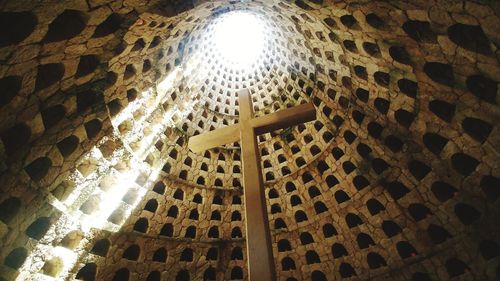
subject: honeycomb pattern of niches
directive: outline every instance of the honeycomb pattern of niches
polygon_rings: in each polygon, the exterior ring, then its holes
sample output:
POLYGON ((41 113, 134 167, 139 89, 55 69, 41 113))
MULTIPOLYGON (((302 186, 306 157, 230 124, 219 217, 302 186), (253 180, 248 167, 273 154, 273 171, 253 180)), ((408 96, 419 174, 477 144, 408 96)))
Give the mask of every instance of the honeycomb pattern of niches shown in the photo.
POLYGON ((242 242, 230 242, 226 244, 212 243, 195 243, 187 245, 181 241, 162 238, 150 238, 135 234, 121 235, 105 234, 96 236, 94 244, 89 245, 88 250, 90 254, 88 261, 79 265, 75 274, 75 278, 92 277, 98 279, 121 280, 125 276, 134 276, 139 279, 147 278, 154 272, 159 272, 164 278, 175 280, 175 276, 181 274, 185 271, 194 278, 196 276, 210 276, 220 274, 230 276, 237 273, 235 268, 239 268, 244 275, 244 253, 245 249, 242 242), (203 263, 202 269, 197 268, 199 263, 203 263), (124 274, 124 267, 128 274, 124 274), (110 258, 113 262, 109 263, 110 258))
MULTIPOLYGON (((104 116, 97 114, 93 118, 87 111, 99 103, 102 95, 99 91, 71 88, 100 78, 102 72, 100 66, 102 58, 110 51, 102 45, 110 41, 127 26, 119 25, 127 17, 106 7, 92 11, 86 11, 86 7, 60 5, 47 10, 41 7, 32 11, 16 12, 2 12, 2 22, 16 23, 16 29, 2 31, 2 55, 9 61, 2 65, 1 89, 7 89, 7 95, 2 100, 1 120, 3 153, 8 155, 10 167, 17 167, 11 162, 23 158, 25 162, 23 166, 28 178, 17 168, 4 177, 19 178, 19 172, 24 185, 30 178, 42 185, 52 185, 43 189, 52 189, 59 181, 53 182, 55 176, 64 177, 65 172, 83 152, 95 144, 95 138, 102 137, 101 129, 104 116), (28 152, 27 146, 35 143, 38 148, 28 152), (67 30, 66 25, 71 25, 75 29, 67 30)), ((108 47, 112 47, 115 43, 111 42, 108 47)))
MULTIPOLYGON (((114 38, 128 28, 125 23, 131 20, 131 15, 126 15, 127 11, 119 10, 113 10, 107 7, 87 11, 88 7, 75 4, 65 3, 69 6, 61 5, 47 9, 42 6, 30 11, 2 12, 2 23, 11 24, 17 27, 3 31, 0 47, 3 51, 1 56, 7 61, 2 66, 2 85, 8 86, 7 94, 2 100, 2 127, 14 120, 17 114, 13 114, 39 103, 43 108, 43 102, 60 90, 67 90, 76 85, 88 83, 101 75, 103 70, 100 66, 103 60, 109 57, 110 51, 119 42, 114 38), (28 98, 33 91, 41 99, 35 103, 28 98), (75 27, 67 30, 66 26, 75 27)), ((21 119, 29 117, 29 114, 21 119)))
MULTIPOLYGON (((236 191, 224 191, 216 189, 201 188, 173 180, 165 179, 155 183, 151 191, 148 191, 139 204, 139 207, 129 218, 122 228, 129 230, 143 233, 147 235, 183 238, 204 241, 209 241, 215 239, 236 239, 244 237, 244 220, 241 193, 236 191)), ((125 195, 124 199, 134 196, 133 191, 125 195)))
POLYGON ((27 205, 18 197, 12 196, 1 201, 0 206, 2 213, 1 223, 3 231, 2 240, 5 241, 1 257, 4 262, 1 269, 8 275, 14 275, 15 270, 19 269, 22 265, 31 251, 36 248, 37 243, 41 243, 45 244, 50 243, 55 231, 55 224, 62 214, 52 206, 43 201, 38 198, 32 198, 34 203, 31 205, 27 205))

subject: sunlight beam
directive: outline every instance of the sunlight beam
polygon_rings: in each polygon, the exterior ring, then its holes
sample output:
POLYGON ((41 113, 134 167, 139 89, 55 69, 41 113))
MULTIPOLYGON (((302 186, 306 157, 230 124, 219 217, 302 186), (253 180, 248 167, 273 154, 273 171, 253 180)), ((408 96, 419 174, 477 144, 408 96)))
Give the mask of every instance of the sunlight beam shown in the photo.
POLYGON ((234 11, 222 16, 216 24, 214 28, 214 41, 216 49, 227 62, 229 64, 236 68, 244 69, 248 68, 257 61, 264 50, 264 26, 261 20, 256 16, 251 13, 242 11, 234 11))

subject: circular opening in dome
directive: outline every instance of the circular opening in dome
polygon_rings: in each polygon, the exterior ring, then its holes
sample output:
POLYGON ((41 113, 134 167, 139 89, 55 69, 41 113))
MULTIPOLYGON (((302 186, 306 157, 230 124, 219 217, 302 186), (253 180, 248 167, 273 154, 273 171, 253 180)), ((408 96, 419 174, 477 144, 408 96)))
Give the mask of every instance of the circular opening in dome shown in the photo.
POLYGON ((216 23, 214 29, 214 37, 216 49, 228 65, 234 68, 247 69, 257 61, 264 48, 264 25, 261 19, 254 14, 244 11, 234 11, 225 14, 220 17, 216 23))

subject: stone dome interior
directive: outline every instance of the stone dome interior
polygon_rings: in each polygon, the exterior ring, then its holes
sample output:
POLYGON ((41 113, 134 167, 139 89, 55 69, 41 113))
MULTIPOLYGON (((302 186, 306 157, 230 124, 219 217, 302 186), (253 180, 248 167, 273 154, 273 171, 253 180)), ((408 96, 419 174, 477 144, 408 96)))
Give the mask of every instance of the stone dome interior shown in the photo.
POLYGON ((500 3, 487 0, 384 1, 282 0, 251 1, 125 0, 9 1, 0 4, 0 132, 0 280, 248 280, 244 201, 240 144, 236 142, 195 154, 186 146, 190 137, 239 122, 238 90, 249 88, 256 117, 312 101, 318 114, 315 121, 258 136, 277 280, 496 280, 500 278, 500 214, 499 49, 500 3), (221 42, 220 30, 230 25, 233 34, 221 42), (240 18, 249 20, 240 34, 233 24, 240 18))

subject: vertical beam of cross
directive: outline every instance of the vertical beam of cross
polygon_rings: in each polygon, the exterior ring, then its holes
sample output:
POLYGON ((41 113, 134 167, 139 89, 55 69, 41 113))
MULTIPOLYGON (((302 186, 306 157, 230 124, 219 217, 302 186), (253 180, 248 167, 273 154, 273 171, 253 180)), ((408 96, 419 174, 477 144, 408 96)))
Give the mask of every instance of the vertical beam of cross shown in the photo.
POLYGON ((268 220, 263 180, 261 169, 260 153, 255 132, 250 123, 253 118, 253 109, 250 93, 242 94, 240 93, 239 97, 240 115, 240 128, 249 128, 240 130, 240 140, 243 174, 244 197, 245 199, 247 257, 249 276, 249 280, 257 280, 257 278, 263 278, 259 280, 276 280, 271 239, 268 220))
POLYGON ((276 280, 271 237, 268 220, 264 186, 262 177, 260 156, 258 146, 257 135, 293 126, 302 123, 314 120, 316 116, 315 107, 310 103, 304 104, 260 117, 254 118, 251 95, 247 88, 239 91, 240 120, 238 124, 225 127, 200 135, 194 136, 189 139, 188 147, 194 152, 198 152, 229 143, 240 141, 243 172, 243 180, 246 222, 246 238, 248 269, 249 281, 272 281, 276 280))

